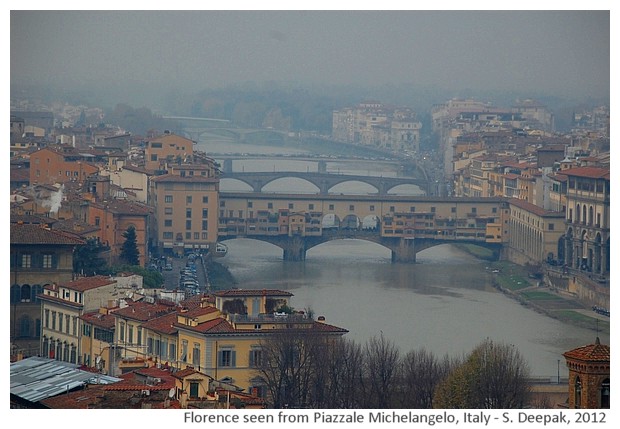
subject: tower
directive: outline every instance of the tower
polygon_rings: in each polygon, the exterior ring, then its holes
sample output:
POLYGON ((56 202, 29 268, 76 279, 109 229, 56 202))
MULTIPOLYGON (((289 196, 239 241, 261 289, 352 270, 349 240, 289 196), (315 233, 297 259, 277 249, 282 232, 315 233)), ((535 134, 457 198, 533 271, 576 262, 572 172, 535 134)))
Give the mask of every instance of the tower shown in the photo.
POLYGON ((595 343, 577 348, 566 352, 562 355, 565 357, 567 366, 569 370, 569 408, 582 408, 587 409, 610 408, 610 346, 600 344, 600 340, 597 336, 595 343))

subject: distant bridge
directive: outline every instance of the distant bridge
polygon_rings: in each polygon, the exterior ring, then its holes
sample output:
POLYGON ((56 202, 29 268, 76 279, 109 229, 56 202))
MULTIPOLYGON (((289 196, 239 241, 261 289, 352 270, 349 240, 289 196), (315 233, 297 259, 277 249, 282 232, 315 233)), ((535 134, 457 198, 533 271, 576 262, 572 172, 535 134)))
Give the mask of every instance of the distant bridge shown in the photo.
POLYGON ((243 237, 269 242, 283 249, 284 260, 303 261, 307 250, 322 243, 338 239, 359 239, 377 243, 392 250, 392 262, 415 262, 417 252, 436 245, 451 243, 473 243, 493 250, 497 255, 501 255, 502 245, 507 238, 503 234, 503 226, 509 215, 507 201, 503 198, 450 198, 429 197, 361 195, 306 195, 221 192, 218 234, 218 242, 243 237))
POLYGON ((390 190, 397 186, 405 184, 410 185, 414 185, 418 187, 427 194, 429 194, 429 183, 424 179, 401 177, 389 177, 358 175, 319 173, 293 172, 253 172, 251 173, 229 173, 221 175, 221 179, 233 179, 238 180, 249 185, 254 192, 260 193, 266 185, 276 180, 286 178, 299 178, 305 180, 318 188, 320 196, 329 194, 329 190, 341 183, 356 181, 368 184, 377 189, 377 195, 387 195, 390 190))
POLYGON ((215 138, 228 139, 238 142, 246 140, 252 135, 261 135, 265 136, 269 139, 283 142, 288 136, 288 131, 274 129, 252 128, 243 128, 235 127, 230 120, 213 118, 208 118, 181 116, 164 116, 161 118, 173 121, 177 127, 172 127, 171 131, 177 134, 186 136, 192 140, 199 141, 202 136, 206 135, 210 135, 215 138))

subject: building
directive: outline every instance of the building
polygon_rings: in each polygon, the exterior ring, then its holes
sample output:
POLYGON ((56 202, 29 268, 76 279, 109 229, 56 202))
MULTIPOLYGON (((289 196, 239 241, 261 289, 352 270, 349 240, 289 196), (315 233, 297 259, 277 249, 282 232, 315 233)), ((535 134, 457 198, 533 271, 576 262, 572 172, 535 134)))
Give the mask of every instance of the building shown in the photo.
MULTIPOLYGON (((198 249, 204 251, 215 246, 218 238, 219 177, 199 174, 188 174, 194 170, 182 169, 176 174, 169 174, 153 177, 150 184, 150 204, 155 208, 153 245, 163 254, 183 254, 198 249)), ((205 171, 199 167, 200 172, 205 171)))
POLYGON ((573 349, 564 353, 569 372, 569 395, 568 408, 591 409, 610 408, 610 346, 601 344, 597 336, 595 343, 573 349))
POLYGON ((112 298, 116 288, 116 280, 106 276, 95 276, 91 277, 84 277, 73 281, 49 284, 43 287, 43 293, 38 295, 41 302, 41 355, 47 357, 72 363, 81 364, 87 357, 83 355, 81 344, 82 330, 81 316, 85 313, 98 310, 102 305, 112 298))
POLYGON ((30 184, 52 184, 70 182, 74 181, 83 183, 89 175, 99 172, 99 167, 92 162, 92 157, 82 153, 71 146, 58 145, 53 147, 46 147, 30 154, 30 184))
POLYGON ((86 242, 75 235, 50 229, 49 224, 24 224, 20 219, 19 223, 12 223, 10 229, 10 329, 11 353, 26 356, 32 356, 40 353, 41 317, 41 306, 40 295, 45 287, 51 284, 69 282, 73 277, 73 252, 76 246, 82 245, 86 242))
POLYGON ((191 162, 194 154, 193 141, 181 136, 167 132, 160 136, 147 140, 145 148, 145 169, 152 171, 157 171, 166 170, 166 165, 174 163, 191 162))
POLYGON ((566 228, 564 240, 565 250, 565 262, 569 267, 594 275, 608 277, 610 270, 610 172, 609 168, 595 167, 575 167, 561 172, 568 177, 566 201, 566 228))
POLYGON ((528 263, 536 265, 543 261, 556 262, 560 256, 561 252, 558 247, 559 239, 564 233, 564 213, 547 210, 523 200, 513 198, 509 200, 510 214, 509 228, 508 259, 522 265, 528 263))

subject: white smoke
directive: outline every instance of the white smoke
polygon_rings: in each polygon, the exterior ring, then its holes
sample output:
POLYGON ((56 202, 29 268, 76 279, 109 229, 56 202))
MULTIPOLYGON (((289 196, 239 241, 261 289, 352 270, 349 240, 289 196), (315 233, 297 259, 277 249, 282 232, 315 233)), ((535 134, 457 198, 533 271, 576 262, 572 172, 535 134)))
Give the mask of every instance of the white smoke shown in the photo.
POLYGON ((62 183, 57 191, 50 194, 50 198, 42 203, 42 205, 50 208, 50 213, 57 213, 60 208, 62 201, 64 189, 64 185, 62 183))

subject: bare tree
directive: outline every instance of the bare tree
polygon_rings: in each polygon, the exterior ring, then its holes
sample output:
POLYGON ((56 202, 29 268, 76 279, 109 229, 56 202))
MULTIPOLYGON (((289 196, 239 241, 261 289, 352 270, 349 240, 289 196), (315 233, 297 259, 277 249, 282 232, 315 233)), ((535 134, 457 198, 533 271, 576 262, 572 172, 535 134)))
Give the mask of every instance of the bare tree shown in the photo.
POLYGON ((398 367, 400 363, 399 351, 395 344, 386 338, 382 334, 377 338, 376 336, 368 340, 364 349, 365 369, 361 385, 363 389, 361 393, 361 398, 364 402, 364 408, 393 408, 394 402, 393 398, 398 379, 398 367))
POLYGON ((273 335, 261 342, 262 358, 257 368, 257 376, 266 386, 269 392, 269 403, 274 408, 293 408, 308 407, 310 403, 311 386, 315 376, 319 346, 325 339, 315 333, 298 330, 293 330, 273 335))
POLYGON ((399 406, 403 408, 428 409, 432 408, 435 389, 442 379, 447 376, 454 364, 452 360, 446 355, 440 360, 433 354, 424 349, 408 352, 402 360, 400 377, 399 402, 399 406))

